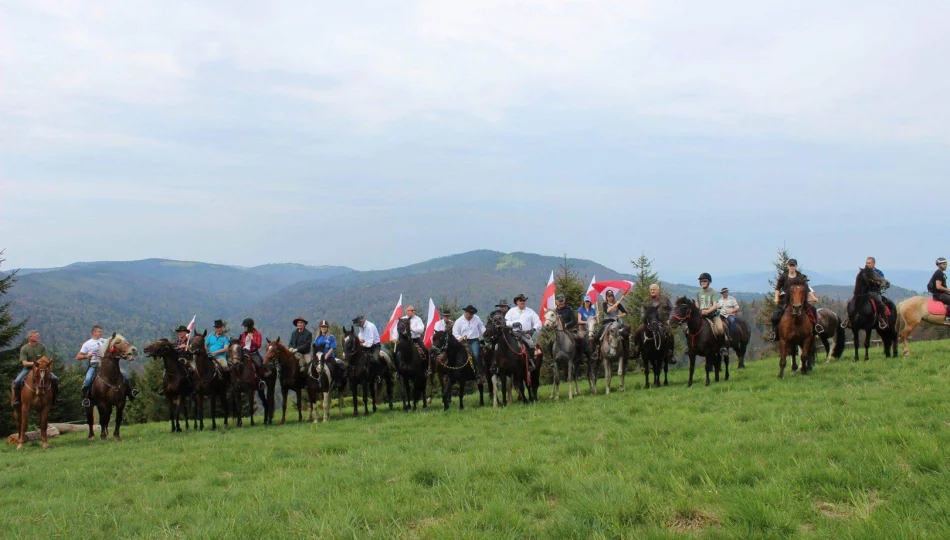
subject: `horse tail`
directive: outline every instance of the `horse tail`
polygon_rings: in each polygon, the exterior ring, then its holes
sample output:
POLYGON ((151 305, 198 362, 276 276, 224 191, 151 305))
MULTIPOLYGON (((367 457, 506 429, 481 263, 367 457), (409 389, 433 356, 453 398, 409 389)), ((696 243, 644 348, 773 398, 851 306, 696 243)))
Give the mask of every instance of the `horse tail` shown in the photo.
POLYGON ((835 336, 835 340, 831 355, 834 358, 839 360, 842 355, 845 347, 845 329, 839 322, 836 329, 835 336))
POLYGON ((909 300, 904 300, 897 304, 896 308, 897 322, 896 327, 898 342, 901 334, 905 331, 906 326, 906 321, 904 315, 904 304, 909 300))

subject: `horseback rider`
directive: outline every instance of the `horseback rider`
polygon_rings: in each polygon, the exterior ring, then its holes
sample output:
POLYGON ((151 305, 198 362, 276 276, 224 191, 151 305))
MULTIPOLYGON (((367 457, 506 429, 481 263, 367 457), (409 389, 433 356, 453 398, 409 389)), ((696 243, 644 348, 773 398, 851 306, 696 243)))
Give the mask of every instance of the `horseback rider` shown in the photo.
POLYGON ((450 319, 451 315, 451 312, 447 310, 440 311, 440 320, 435 323, 433 328, 434 332, 444 332, 452 328, 454 322, 450 319))
POLYGON ((288 342, 288 347, 294 354, 298 362, 300 372, 304 374, 312 359, 311 351, 313 339, 312 333, 307 329, 308 321, 301 316, 293 320, 295 328, 288 342))
POLYGON ((243 348, 248 354, 255 366, 259 371, 263 364, 263 358, 259 351, 262 345, 263 340, 260 331, 255 328, 255 321, 251 318, 245 318, 242 322, 242 326, 244 330, 239 337, 239 342, 243 348))
MULTIPOLYGON (((647 307, 657 308, 658 312, 658 322, 660 326, 660 330, 664 335, 672 344, 673 336, 668 324, 673 308, 672 302, 668 296, 661 293, 659 284, 654 283, 649 286, 649 292, 650 296, 646 298, 641 306, 640 313, 641 324, 637 328, 634 333, 635 353, 641 342, 646 329, 645 323, 646 311, 647 307)), ((670 364, 676 364, 675 356, 671 356, 667 361, 670 364)))
POLYGON ((771 335, 765 337, 770 341, 779 341, 777 329, 788 303, 790 287, 794 285, 801 285, 806 287, 808 291, 804 305, 804 309, 817 321, 817 314, 812 304, 817 302, 817 297, 809 285, 809 281, 806 275, 798 272, 798 266, 797 259, 788 259, 786 272, 779 276, 774 293, 774 299, 776 306, 771 316, 771 322, 773 327, 771 335))
POLYGON ((360 345, 369 356, 371 363, 377 366, 381 366, 380 353, 381 345, 379 332, 373 323, 366 320, 365 316, 361 315, 353 319, 351 322, 359 327, 358 337, 360 345))
POLYGON ((225 335, 225 325, 223 321, 219 319, 214 321, 214 332, 205 337, 205 346, 210 356, 218 366, 225 373, 229 371, 227 358, 227 354, 230 344, 230 338, 225 335))
POLYGON ((400 319, 409 319, 411 340, 424 351, 425 349, 423 338, 425 331, 425 325, 420 317, 416 313, 415 307, 411 305, 406 308, 406 314, 400 319))
POLYGON ((469 305, 464 308, 462 317, 455 321, 452 327, 452 333, 454 337, 464 345, 468 346, 476 365, 478 376, 483 384, 485 380, 485 372, 480 355, 480 340, 486 329, 483 323, 477 315, 477 310, 473 305, 469 305))
POLYGON ((728 348, 729 336, 724 327, 722 319, 719 315, 720 308, 716 292, 710 286, 712 281, 710 273, 704 272, 698 278, 701 290, 697 292, 697 301, 702 315, 708 319, 712 326, 714 333, 718 336, 723 337, 724 346, 728 348))
POLYGON ((503 319, 507 314, 510 308, 510 306, 507 299, 501 299, 498 304, 495 305, 496 310, 492 311, 489 315, 489 319, 493 319, 496 315, 500 315, 503 319))
POLYGON ((589 328, 597 322, 597 309, 589 295, 584 297, 582 306, 577 309, 577 325, 582 329, 585 336, 589 334, 589 328))
MULTIPOLYGON (((52 356, 48 352, 45 345, 41 344, 39 331, 35 330, 31 330, 27 336, 28 342, 20 348, 19 358, 22 368, 20 374, 16 377, 11 386, 11 406, 15 407, 20 404, 20 392, 23 386, 23 382, 33 367, 35 362, 41 358, 46 357, 52 360, 52 356)), ((51 370, 50 375, 52 381, 53 399, 54 405, 58 400, 58 391, 59 379, 51 370)))
POLYGON ((175 330, 177 335, 175 346, 175 350, 184 356, 187 352, 188 342, 190 331, 187 327, 183 325, 179 325, 175 330))
MULTIPOLYGON (((101 361, 101 349, 105 345, 106 339, 102 338, 103 330, 99 325, 93 325, 91 332, 91 338, 84 343, 76 356, 76 360, 89 360, 89 364, 84 379, 83 385, 81 390, 83 399, 80 406, 87 407, 91 406, 91 398, 90 394, 95 374, 99 368, 101 361)), ((120 370, 129 391, 129 396, 132 400, 138 395, 138 391, 131 388, 131 384, 128 376, 125 370, 120 370)))
POLYGON ((335 336, 330 331, 328 320, 321 320, 318 331, 317 337, 313 343, 313 350, 319 362, 327 362, 331 360, 337 361, 335 354, 337 345, 335 336))
POLYGON ((886 314, 886 305, 883 300, 882 293, 889 285, 885 277, 883 272, 876 267, 876 259, 873 257, 867 257, 866 262, 866 269, 872 269, 877 278, 876 280, 868 284, 868 295, 873 301, 879 327, 883 329, 887 327, 886 314))
POLYGON ((946 272, 948 264, 947 259, 943 257, 939 257, 936 261, 937 268, 927 285, 927 290, 931 293, 934 300, 941 302, 945 305, 946 309, 945 323, 950 325, 950 289, 948 286, 946 272))
MULTIPOLYGON (((506 325, 515 329, 515 325, 520 325, 520 337, 525 345, 527 350, 535 350, 534 356, 538 356, 542 353, 537 348, 535 337, 536 333, 544 327, 537 313, 526 306, 527 297, 523 294, 519 294, 513 300, 517 307, 508 310, 505 316, 506 325)), ((531 362, 531 369, 535 368, 531 355, 528 355, 531 362)))
POLYGON ((720 312, 720 316, 726 320, 730 337, 735 333, 736 318, 741 310, 738 302, 734 297, 729 294, 729 288, 723 287, 720 291, 722 296, 719 301, 720 312))
POLYGON ((592 350, 596 351, 599 345, 602 336, 604 332, 612 323, 616 322, 621 325, 623 338, 623 352, 624 358, 628 358, 629 347, 630 327, 623 321, 628 315, 622 303, 627 293, 626 290, 619 300, 615 300, 615 295, 613 291, 608 289, 605 294, 605 300, 602 304, 602 311, 604 315, 603 323, 599 326, 595 334, 591 343, 592 350))

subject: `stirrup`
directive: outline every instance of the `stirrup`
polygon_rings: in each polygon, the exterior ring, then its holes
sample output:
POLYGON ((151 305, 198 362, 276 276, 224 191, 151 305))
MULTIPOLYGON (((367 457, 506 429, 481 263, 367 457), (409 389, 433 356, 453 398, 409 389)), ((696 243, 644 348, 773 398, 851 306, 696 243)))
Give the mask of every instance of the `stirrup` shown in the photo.
POLYGON ((89 398, 84 398, 81 403, 81 406, 85 408, 87 408, 91 407, 91 402, 89 398))
POLYGON ((880 318, 878 321, 878 326, 881 330, 885 330, 888 328, 888 324, 886 320, 884 318, 880 318))
POLYGON ((823 326, 819 323, 814 324, 814 330, 816 334, 820 334, 824 332, 825 330, 823 326))
POLYGON ((133 389, 130 391, 130 395, 134 398, 136 398, 139 396, 140 392, 138 389, 133 389))

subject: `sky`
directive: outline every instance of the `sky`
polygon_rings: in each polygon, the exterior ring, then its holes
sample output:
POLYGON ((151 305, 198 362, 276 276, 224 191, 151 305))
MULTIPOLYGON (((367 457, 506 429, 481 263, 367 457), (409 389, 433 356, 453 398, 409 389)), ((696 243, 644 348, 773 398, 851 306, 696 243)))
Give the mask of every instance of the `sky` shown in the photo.
POLYGON ((932 268, 934 257, 950 253, 937 232, 948 207, 941 194, 950 172, 950 70, 946 70, 950 2, 853 1, 538 1, 162 2, 13 0, 0 3, 0 249, 6 249, 4 268, 61 266, 75 261, 167 258, 242 265, 282 262, 343 265, 363 270, 395 267, 477 248, 588 258, 620 271, 630 271, 629 260, 645 252, 662 274, 767 271, 778 247, 786 245, 805 266, 820 269, 853 268, 874 254, 883 268, 932 268))

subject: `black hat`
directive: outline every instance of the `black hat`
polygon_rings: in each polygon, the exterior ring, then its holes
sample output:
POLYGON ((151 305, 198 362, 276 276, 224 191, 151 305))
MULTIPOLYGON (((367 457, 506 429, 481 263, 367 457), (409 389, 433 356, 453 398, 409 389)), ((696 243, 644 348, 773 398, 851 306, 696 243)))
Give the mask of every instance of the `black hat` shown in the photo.
POLYGON ((176 328, 175 332, 189 332, 189 330, 186 326, 182 325, 180 325, 176 328))
POLYGON ((497 304, 493 307, 511 307, 506 299, 501 299, 498 304, 497 304))
POLYGON ((566 301, 566 299, 565 295, 561 294, 558 294, 555 299, 557 300, 555 301, 566 301))
POLYGON ((798 262, 796 259, 792 258, 787 261, 787 265, 791 265, 798 266, 798 262))
POLYGON ((245 318, 242 322, 242 326, 245 327, 254 328, 255 324, 255 323, 254 319, 250 318, 245 318))
POLYGON ((451 312, 447 310, 443 310, 439 312, 442 317, 447 317, 451 315, 451 312))
POLYGON ((467 305, 463 310, 464 312, 469 313, 473 315, 477 314, 477 309, 471 305, 467 305))
POLYGON ((520 300, 526 301, 529 299, 524 294, 520 294, 513 298, 514 303, 515 302, 517 302, 520 300))
POLYGON ((706 272, 704 272, 699 276, 698 281, 707 281, 712 282, 712 278, 710 274, 706 272))
POLYGON ((723 287, 720 291, 720 293, 728 292, 730 290, 726 287, 723 287))
POLYGON ((219 319, 214 321, 214 328, 223 328, 225 325, 223 321, 219 319))
POLYGON ((298 321, 303 321, 305 325, 305 326, 309 325, 309 322, 301 316, 299 316, 295 319, 294 319, 292 324, 293 324, 295 327, 298 321))
POLYGON ((352 324, 358 325, 365 321, 365 317, 364 315, 360 315, 351 320, 352 324))

